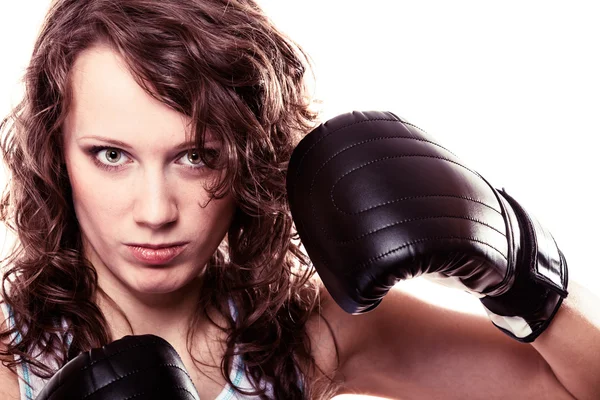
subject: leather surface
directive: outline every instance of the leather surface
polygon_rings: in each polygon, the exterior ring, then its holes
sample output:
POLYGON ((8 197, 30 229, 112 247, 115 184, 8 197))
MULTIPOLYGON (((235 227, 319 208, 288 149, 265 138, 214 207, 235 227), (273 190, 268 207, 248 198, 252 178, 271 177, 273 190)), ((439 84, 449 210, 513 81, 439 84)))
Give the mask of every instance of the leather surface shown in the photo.
POLYGON ((173 347, 162 338, 152 335, 143 335, 139 336, 126 336, 101 348, 82 353, 69 362, 52 377, 35 400, 83 399, 96 400, 124 400, 128 399, 143 400, 171 399, 178 400, 199 400, 199 396, 179 356, 173 347))
MULTIPOLYGON (((324 284, 337 303, 349 313, 366 312, 376 307, 390 288, 399 280, 426 274, 433 274, 459 280, 468 291, 496 297, 509 294, 518 276, 521 302, 536 301, 536 311, 557 306, 545 304, 549 289, 566 294, 566 264, 551 236, 504 192, 498 192, 482 177, 427 133, 389 112, 368 111, 343 114, 322 124, 306 136, 297 146, 290 159, 287 178, 288 200, 299 235, 324 284), (544 281, 545 287, 537 289, 539 275, 544 281), (516 275, 517 266, 523 271, 516 275)), ((512 301, 504 310, 494 310, 511 316, 529 313, 519 302, 512 301)))

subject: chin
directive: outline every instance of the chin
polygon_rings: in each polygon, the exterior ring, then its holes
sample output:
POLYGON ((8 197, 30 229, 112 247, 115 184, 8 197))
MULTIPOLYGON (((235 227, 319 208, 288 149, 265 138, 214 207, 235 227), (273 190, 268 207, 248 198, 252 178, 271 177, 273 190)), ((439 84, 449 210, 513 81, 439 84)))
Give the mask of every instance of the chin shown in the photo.
POLYGON ((158 268, 154 270, 137 271, 136 276, 130 278, 127 283, 133 290, 141 294, 166 294, 175 292, 187 286, 195 277, 187 274, 183 275, 171 269, 162 269, 158 268))
POLYGON ((137 286, 132 286, 135 291, 141 294, 152 295, 167 294, 175 292, 179 290, 182 286, 177 285, 155 284, 157 285, 145 284, 141 284, 143 285, 138 284, 137 286))

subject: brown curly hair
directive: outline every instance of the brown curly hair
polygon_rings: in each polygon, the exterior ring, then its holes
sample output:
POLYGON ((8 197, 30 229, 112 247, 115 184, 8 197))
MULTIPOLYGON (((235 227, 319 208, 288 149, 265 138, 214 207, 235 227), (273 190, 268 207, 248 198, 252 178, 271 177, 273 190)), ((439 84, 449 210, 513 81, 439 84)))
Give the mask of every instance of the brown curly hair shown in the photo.
MULTIPOLYGON (((287 163, 295 145, 316 123, 318 115, 313 109, 305 80, 311 63, 300 47, 279 31, 252 0, 55 0, 51 6, 38 37, 24 79, 26 96, 0 124, 2 154, 12 176, 0 203, 0 217, 18 239, 12 253, 2 261, 6 270, 2 282, 2 296, 13 312, 14 326, 0 333, 0 340, 9 344, 0 357, 20 356, 4 362, 14 373, 17 364, 26 362, 35 374, 48 379, 55 371, 32 356, 35 346, 61 366, 81 352, 112 342, 111 333, 94 297, 101 292, 94 267, 83 255, 82 241, 73 206, 71 189, 63 157, 61 128, 71 103, 70 69, 79 53, 96 44, 106 44, 121 55, 139 85, 150 95, 191 119, 194 143, 202 150, 207 129, 221 141, 223 151, 214 159, 200 153, 202 159, 210 168, 224 169, 223 178, 207 189, 217 199, 231 192, 238 206, 225 240, 209 261, 197 314, 210 318, 205 310, 212 305, 228 322, 227 350, 220 367, 224 378, 235 387, 228 375, 235 349, 242 355, 248 377, 270 380, 277 399, 329 398, 335 393, 334 382, 321 372, 313 359, 305 324, 314 315, 320 318, 319 289, 313 278, 314 270, 300 247, 287 204, 285 182, 287 163), (299 381, 297 367, 306 364, 313 378, 299 381), (229 299, 238 307, 235 320, 229 313, 229 299), (18 332, 22 340, 6 341, 18 332), (67 320, 67 332, 59 323, 67 320), (66 337, 73 337, 68 347, 66 337)), ((188 341, 193 337, 196 321, 192 321, 188 341)), ((266 394, 258 388, 255 393, 266 399, 266 394)))

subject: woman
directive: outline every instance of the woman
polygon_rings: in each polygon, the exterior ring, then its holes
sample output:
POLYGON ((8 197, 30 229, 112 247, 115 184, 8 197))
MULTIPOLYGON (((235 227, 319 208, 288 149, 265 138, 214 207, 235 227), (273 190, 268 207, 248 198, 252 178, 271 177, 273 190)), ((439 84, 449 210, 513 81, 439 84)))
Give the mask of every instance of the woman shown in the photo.
MULTIPOLYGON (((336 306, 296 243, 284 185, 287 163, 299 138, 317 124, 305 86, 307 61, 299 47, 279 32, 252 1, 160 1, 63 0, 54 2, 36 44, 26 78, 27 94, 10 118, 2 123, 4 157, 14 176, 3 200, 3 218, 17 233, 20 245, 6 261, 3 297, 9 317, 2 328, 0 353, 8 366, 0 371, 0 393, 9 398, 34 398, 55 371, 83 351, 99 347, 130 334, 153 334, 163 337, 178 351, 202 399, 245 394, 281 399, 329 398, 336 394, 354 392, 400 398, 432 397, 463 398, 517 397, 589 398, 599 392, 592 379, 600 366, 581 350, 592 350, 599 331, 566 300, 548 332, 531 346, 512 341, 478 318, 444 313, 396 291, 376 310, 362 316, 349 316, 336 306), (559 347, 567 337, 560 325, 573 327, 584 341, 559 347), (588 366, 563 360, 580 354, 588 366), (18 388, 14 369, 30 384, 18 388), (233 382, 238 369, 244 379, 233 382), (464 383, 474 373, 481 378, 464 383), (412 324, 389 323, 410 319, 412 324)), ((578 292, 570 287, 572 299, 578 292)))
MULTIPOLYGON (((192 356, 209 366, 198 363, 196 381, 204 398, 214 398, 228 382, 234 348, 245 354, 246 364, 257 378, 277 377, 276 394, 300 398, 295 360, 288 355, 293 351, 299 361, 308 362, 310 353, 304 334, 306 320, 317 311, 317 297, 307 269, 294 270, 296 262, 307 263, 291 239, 291 221, 285 200, 285 164, 298 137, 314 123, 304 86, 305 62, 302 53, 278 31, 252 2, 57 1, 51 6, 27 73, 27 96, 14 113, 14 126, 3 123, 5 158, 14 173, 3 217, 15 227, 22 251, 7 260, 6 283, 12 272, 19 275, 3 296, 11 310, 22 341, 2 351, 31 362, 30 373, 48 377, 54 372, 47 366, 60 365, 80 351, 104 344, 125 334, 157 328, 192 367, 192 356), (139 261, 147 252, 134 245, 161 245, 174 241, 186 243, 173 268, 160 269, 139 261), (46 331, 52 333, 44 357, 34 358, 28 351, 46 331), (67 349, 57 318, 66 320, 72 341, 67 349), (235 324, 229 309, 230 299, 238 312, 235 324), (221 331, 211 320, 234 329, 221 331), (202 348, 184 349, 194 343, 202 343, 202 348), (127 143, 130 147, 113 144, 110 139, 127 143), (216 339, 225 341, 222 349, 216 339)), ((11 334, 3 330, 3 342, 11 334)))

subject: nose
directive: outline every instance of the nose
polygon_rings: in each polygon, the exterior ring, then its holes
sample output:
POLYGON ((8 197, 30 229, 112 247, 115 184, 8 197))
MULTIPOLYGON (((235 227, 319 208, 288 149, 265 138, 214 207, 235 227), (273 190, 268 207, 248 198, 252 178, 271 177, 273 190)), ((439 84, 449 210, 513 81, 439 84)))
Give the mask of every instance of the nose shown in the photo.
POLYGON ((136 223, 147 226, 153 229, 157 229, 162 227, 177 220, 178 216, 178 212, 175 195, 169 186, 167 179, 162 172, 147 173, 140 177, 135 189, 136 193, 133 211, 133 217, 136 223))

